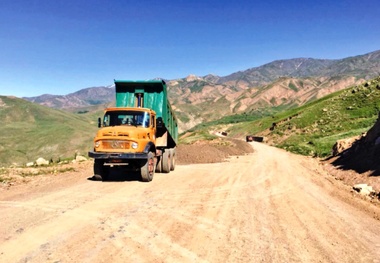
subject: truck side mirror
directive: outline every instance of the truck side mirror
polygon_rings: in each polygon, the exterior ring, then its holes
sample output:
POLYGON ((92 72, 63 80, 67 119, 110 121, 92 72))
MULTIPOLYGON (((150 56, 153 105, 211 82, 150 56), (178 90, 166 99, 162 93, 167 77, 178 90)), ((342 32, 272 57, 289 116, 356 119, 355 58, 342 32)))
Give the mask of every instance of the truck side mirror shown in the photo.
POLYGON ((101 118, 99 116, 98 121, 98 128, 102 127, 101 126, 101 118))

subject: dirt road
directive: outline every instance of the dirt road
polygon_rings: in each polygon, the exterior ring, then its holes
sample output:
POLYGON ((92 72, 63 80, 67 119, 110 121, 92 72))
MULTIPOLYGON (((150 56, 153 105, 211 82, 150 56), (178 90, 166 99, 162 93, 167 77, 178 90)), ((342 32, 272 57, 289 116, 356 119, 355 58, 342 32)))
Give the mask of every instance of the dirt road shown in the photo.
POLYGON ((60 175, 38 176, 28 183, 15 186, 8 190, 0 189, 0 262, 380 262, 380 222, 376 217, 380 215, 379 208, 352 196, 350 192, 337 181, 326 175, 315 160, 298 156, 258 143, 252 143, 255 150, 251 155, 230 158, 229 162, 209 164, 181 165, 169 174, 156 174, 153 182, 145 183, 133 180, 102 182, 87 180, 92 174, 90 161, 79 171, 60 175))

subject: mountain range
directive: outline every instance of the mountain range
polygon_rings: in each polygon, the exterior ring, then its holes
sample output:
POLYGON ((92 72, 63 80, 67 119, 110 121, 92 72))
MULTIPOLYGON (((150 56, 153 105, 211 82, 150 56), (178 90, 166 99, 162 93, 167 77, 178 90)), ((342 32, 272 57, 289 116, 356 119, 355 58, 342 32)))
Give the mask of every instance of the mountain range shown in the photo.
MULTIPOLYGON (((274 61, 264 65, 233 73, 224 77, 213 75, 200 76, 190 75, 184 78, 172 80, 166 80, 168 87, 169 98, 178 119, 180 131, 184 131, 191 128, 200 123, 218 119, 224 116, 243 113, 248 114, 262 114, 299 106, 339 90, 362 83, 366 80, 380 76, 380 50, 366 54, 337 60, 305 58, 299 58, 274 61)), ((115 96, 114 85, 86 88, 67 95, 52 95, 46 94, 35 97, 25 97, 26 100, 53 108, 62 109, 75 112, 84 111, 95 111, 114 104, 115 96)))

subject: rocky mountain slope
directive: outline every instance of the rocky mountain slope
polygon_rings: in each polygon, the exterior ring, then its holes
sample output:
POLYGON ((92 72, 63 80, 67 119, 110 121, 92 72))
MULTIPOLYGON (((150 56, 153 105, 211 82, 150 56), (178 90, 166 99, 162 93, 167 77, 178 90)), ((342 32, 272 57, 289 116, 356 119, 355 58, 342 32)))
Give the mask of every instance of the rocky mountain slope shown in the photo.
POLYGON ((209 83, 200 78, 193 81, 187 79, 171 81, 169 83, 171 99, 177 114, 182 130, 186 130, 200 123, 218 119, 224 116, 240 113, 255 114, 260 114, 271 109, 277 111, 302 105, 308 102, 349 86, 361 83, 365 79, 360 79, 350 76, 343 76, 341 77, 330 77, 308 78, 300 79, 287 77, 283 77, 276 80, 269 84, 257 87, 245 88, 238 88, 226 85, 209 83))
MULTIPOLYGON (((169 97, 178 118, 180 131, 186 130, 200 123, 217 119, 224 116, 239 113, 249 113, 254 114, 258 111, 264 111, 269 108, 276 108, 281 109, 299 106, 314 99, 320 98, 332 92, 361 83, 365 80, 376 77, 380 74, 380 50, 363 55, 337 60, 329 60, 306 58, 300 58, 274 61, 267 64, 221 77, 213 75, 207 75, 203 77, 191 75, 185 78, 174 80, 168 80, 169 97)), ((93 105, 107 104, 115 100, 113 86, 82 89, 77 92, 62 96, 44 95, 24 99, 51 107, 65 109, 87 107, 93 105)))
POLYGON ((106 104, 113 101, 115 97, 114 85, 105 87, 93 87, 82 89, 76 92, 65 95, 54 95, 46 94, 39 96, 33 97, 29 97, 23 98, 29 101, 43 105, 48 107, 61 109, 76 108, 86 107, 95 105, 106 104))
POLYGON ((258 86, 272 82, 278 78, 283 77, 305 78, 312 77, 321 77, 350 76, 367 79, 379 75, 380 63, 380 50, 363 55, 362 55, 336 60, 317 59, 307 58, 300 58, 285 60, 279 60, 266 64, 262 66, 231 74, 231 75, 218 79, 217 83, 230 83, 236 86, 240 84, 242 86, 246 85, 251 86, 258 86))

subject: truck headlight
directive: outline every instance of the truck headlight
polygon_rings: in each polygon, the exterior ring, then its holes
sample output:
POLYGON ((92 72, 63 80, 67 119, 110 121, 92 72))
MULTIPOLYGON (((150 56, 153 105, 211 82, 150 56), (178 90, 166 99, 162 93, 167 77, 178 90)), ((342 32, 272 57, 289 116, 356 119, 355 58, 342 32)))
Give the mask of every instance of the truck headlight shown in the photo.
POLYGON ((137 149, 138 147, 138 143, 134 142, 131 144, 131 146, 133 149, 137 149))
POLYGON ((95 144, 95 148, 98 148, 100 145, 100 141, 96 141, 95 144))

